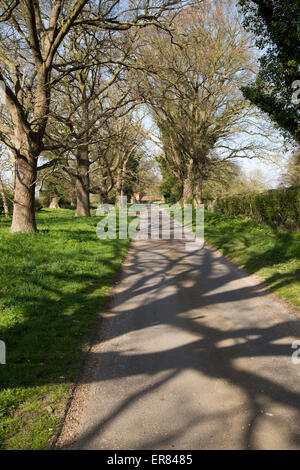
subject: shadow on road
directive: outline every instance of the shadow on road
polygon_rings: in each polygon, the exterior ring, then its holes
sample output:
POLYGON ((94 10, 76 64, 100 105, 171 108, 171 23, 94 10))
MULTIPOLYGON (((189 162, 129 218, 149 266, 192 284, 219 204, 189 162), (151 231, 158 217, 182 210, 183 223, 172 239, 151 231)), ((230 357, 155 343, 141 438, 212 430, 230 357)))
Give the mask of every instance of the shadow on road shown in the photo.
MULTIPOLYGON (((297 322, 276 320, 268 323, 264 318, 265 313, 259 303, 252 302, 264 298, 263 286, 254 287, 240 282, 243 276, 222 258, 214 256, 212 251, 206 248, 197 253, 185 253, 178 241, 154 241, 145 243, 142 250, 136 250, 126 273, 126 284, 119 301, 119 307, 115 308, 108 340, 116 345, 113 338, 121 338, 132 332, 145 332, 149 328, 167 325, 179 333, 190 334, 189 343, 167 348, 163 343, 161 351, 138 353, 133 342, 131 350, 123 350, 116 347, 112 350, 104 350, 99 356, 99 368, 95 379, 101 383, 136 376, 151 376, 151 385, 141 387, 134 393, 128 393, 125 400, 120 399, 117 406, 91 429, 80 435, 75 448, 87 447, 95 436, 99 437, 123 413, 139 401, 153 394, 187 370, 192 370, 203 376, 224 381, 243 392, 247 406, 247 418, 244 429, 241 429, 243 448, 252 449, 256 448, 255 434, 264 410, 262 404, 266 402, 281 405, 294 414, 293 423, 288 431, 291 447, 300 448, 300 393, 299 368, 291 363, 291 335, 299 327, 297 322), (218 325, 217 314, 221 319, 227 308, 231 323, 218 325), (161 291, 170 293, 161 296, 161 291), (136 308, 132 307, 136 298, 136 308)), ((149 437, 143 448, 163 448, 201 422, 230 420, 230 414, 234 415, 235 409, 216 412, 213 408, 205 413, 191 412, 180 428, 173 429, 171 424, 169 434, 158 439, 149 437)), ((272 416, 274 426, 280 426, 280 417, 272 416)), ((198 390, 200 399, 202 391, 198 390)))

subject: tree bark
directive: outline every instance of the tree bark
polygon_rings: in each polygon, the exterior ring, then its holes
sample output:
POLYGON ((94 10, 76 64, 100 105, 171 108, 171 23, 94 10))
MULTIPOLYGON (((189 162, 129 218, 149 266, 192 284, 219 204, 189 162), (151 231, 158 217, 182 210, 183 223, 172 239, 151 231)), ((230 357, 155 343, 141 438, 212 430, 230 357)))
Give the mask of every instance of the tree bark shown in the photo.
POLYGON ((55 209, 59 209, 60 208, 57 195, 53 195, 55 196, 52 196, 49 206, 49 208, 55 209))
POLYGON ((3 204, 4 211, 5 217, 5 218, 9 218, 10 217, 9 210, 6 197, 4 186, 2 180, 0 176, 0 192, 3 204))
POLYGON ((19 232, 24 233, 35 232, 37 231, 35 215, 35 191, 36 183, 38 158, 42 149, 43 143, 43 139, 48 117, 50 94, 49 81, 50 83, 50 74, 46 67, 39 65, 37 72, 37 87, 35 93, 34 115, 31 125, 27 120, 24 110, 12 99, 8 96, 7 103, 11 116, 14 122, 14 131, 12 139, 14 147, 14 153, 16 161, 15 168, 15 179, 14 198, 12 223, 10 231, 12 233, 19 232))
POLYGON ((12 223, 10 231, 11 233, 20 232, 24 233, 37 232, 35 214, 35 193, 37 158, 28 152, 22 154, 18 154, 16 162, 16 181, 14 194, 13 215, 12 223))
POLYGON ((70 202, 71 207, 76 207, 76 198, 72 196, 71 195, 70 202))
POLYGON ((90 216, 89 186, 89 159, 88 148, 84 149, 80 149, 77 154, 77 173, 75 189, 76 189, 76 210, 75 217, 86 217, 90 216))
POLYGON ((193 190, 192 181, 188 178, 187 177, 184 181, 183 190, 183 198, 184 204, 189 204, 192 202, 193 194, 193 190))
POLYGON ((183 198, 184 204, 191 204, 193 201, 194 184, 193 166, 193 162, 189 161, 187 164, 185 179, 183 181, 183 198))
POLYGON ((124 194, 123 189, 123 170, 122 168, 118 168, 117 170, 116 187, 116 202, 120 207, 122 204, 122 199, 124 194))
POLYGON ((197 184, 197 189, 196 196, 195 200, 197 204, 202 204, 203 194, 203 181, 202 177, 198 177, 197 184))

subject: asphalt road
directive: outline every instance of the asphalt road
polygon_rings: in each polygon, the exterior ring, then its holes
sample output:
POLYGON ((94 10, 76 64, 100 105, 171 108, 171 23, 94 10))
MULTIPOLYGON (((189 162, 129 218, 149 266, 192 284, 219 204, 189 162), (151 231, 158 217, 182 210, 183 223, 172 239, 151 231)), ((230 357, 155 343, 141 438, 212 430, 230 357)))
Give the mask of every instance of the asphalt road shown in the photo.
POLYGON ((83 416, 80 432, 73 448, 86 449, 300 449, 300 366, 291 361, 293 340, 300 339, 299 324, 288 315, 283 306, 265 295, 261 286, 253 286, 249 279, 216 252, 208 247, 196 250, 186 250, 184 241, 168 240, 143 240, 135 242, 133 252, 126 268, 126 273, 110 311, 112 316, 107 337, 99 357, 97 370, 83 416))

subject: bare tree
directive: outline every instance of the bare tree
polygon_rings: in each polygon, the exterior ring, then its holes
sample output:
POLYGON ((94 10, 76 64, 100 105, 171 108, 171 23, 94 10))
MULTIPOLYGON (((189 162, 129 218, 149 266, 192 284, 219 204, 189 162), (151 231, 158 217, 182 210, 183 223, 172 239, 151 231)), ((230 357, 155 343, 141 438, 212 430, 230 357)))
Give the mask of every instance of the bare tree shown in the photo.
POLYGON ((75 180, 77 203, 76 216, 88 216, 90 212, 89 202, 90 182, 90 166, 92 162, 90 151, 93 144, 101 140, 101 129, 107 119, 111 119, 120 107, 124 108, 125 104, 131 103, 132 99, 128 95, 128 87, 123 86, 124 76, 124 64, 134 48, 135 33, 128 33, 125 39, 118 31, 116 35, 111 34, 109 38, 96 34, 90 35, 85 33, 81 36, 74 34, 64 48, 64 62, 67 56, 74 58, 83 65, 87 63, 87 67, 68 74, 55 89, 53 95, 53 109, 50 116, 46 133, 49 143, 44 147, 47 151, 51 151, 51 158, 55 157, 53 162, 64 160, 64 168, 75 180), (72 160, 65 159, 64 155, 70 151, 73 155, 76 163, 72 160), (95 66, 88 66, 91 54, 94 58, 95 66), (117 99, 112 100, 110 95, 116 95, 117 99))
MULTIPOLYGON (((102 142, 94 146, 91 153, 92 157, 91 174, 93 178, 93 186, 90 192, 99 192, 105 200, 108 198, 110 193, 114 194, 118 203, 128 188, 128 182, 135 178, 139 160, 144 151, 144 144, 145 138, 142 123, 142 117, 138 115, 131 103, 128 103, 121 107, 118 107, 110 119, 106 120, 105 124, 102 128, 102 142)), ((112 108, 116 97, 110 99, 112 108)))
POLYGON ((62 65, 58 58, 63 41, 67 41, 69 33, 76 28, 94 28, 104 31, 109 35, 113 30, 126 31, 133 27, 142 27, 152 23, 162 27, 161 19, 168 10, 184 3, 176 0, 148 0, 141 2, 123 2, 119 0, 90 1, 86 0, 57 0, 53 1, 27 0, 9 2, 0 0, 0 19, 1 23, 0 42, 0 80, 4 85, 4 96, 8 113, 2 113, 0 124, 0 138, 15 154, 17 165, 17 174, 15 190, 13 218, 11 232, 31 232, 36 230, 34 203, 35 188, 38 166, 38 159, 43 149, 45 132, 49 116, 53 84, 75 69, 80 69, 84 66, 74 60, 62 65), (54 69, 57 73, 54 79, 53 75, 54 69))
POLYGON ((289 159, 284 172, 283 173, 281 180, 281 184, 285 186, 295 186, 299 185, 300 187, 300 149, 298 149, 289 159))
POLYGON ((145 71, 139 73, 138 91, 148 105, 158 129, 156 140, 161 142, 166 166, 183 184, 183 202, 189 202, 195 196, 201 199, 203 181, 210 176, 214 168, 226 161, 237 157, 250 158, 261 156, 263 152, 270 153, 258 139, 260 133, 264 136, 269 133, 268 125, 262 115, 244 99, 240 90, 241 86, 248 81, 255 67, 249 35, 242 28, 238 12, 233 9, 234 3, 230 0, 213 0, 185 10, 179 14, 174 22, 175 27, 171 38, 163 31, 145 31, 141 43, 139 60, 145 71))

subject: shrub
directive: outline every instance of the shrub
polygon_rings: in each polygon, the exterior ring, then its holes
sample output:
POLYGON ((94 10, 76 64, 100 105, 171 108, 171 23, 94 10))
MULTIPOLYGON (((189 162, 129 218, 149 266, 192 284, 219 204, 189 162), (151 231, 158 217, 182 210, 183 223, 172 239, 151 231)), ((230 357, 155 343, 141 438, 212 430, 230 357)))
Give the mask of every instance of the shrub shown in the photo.
POLYGON ((250 218, 259 222, 267 224, 275 228, 286 228, 290 230, 300 230, 300 186, 295 187, 283 188, 261 192, 255 192, 223 198, 218 198, 214 206, 214 211, 217 212, 237 217, 250 218))
POLYGON ((72 207, 69 199, 64 195, 60 195, 58 198, 59 204, 60 207, 66 209, 71 209, 71 207, 72 207))

